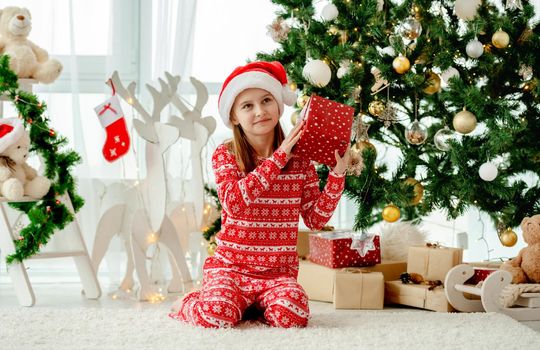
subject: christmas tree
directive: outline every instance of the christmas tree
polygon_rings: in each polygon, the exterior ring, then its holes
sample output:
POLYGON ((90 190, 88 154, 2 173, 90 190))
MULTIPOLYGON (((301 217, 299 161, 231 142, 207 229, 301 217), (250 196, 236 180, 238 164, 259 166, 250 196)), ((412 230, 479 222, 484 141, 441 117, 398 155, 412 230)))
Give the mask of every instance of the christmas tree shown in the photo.
MULTIPOLYGON (((526 1, 510 0, 501 3, 477 0, 439 1, 418 0, 414 1, 350 0, 327 2, 318 16, 311 0, 272 0, 280 7, 275 20, 268 28, 272 38, 281 44, 274 52, 257 54, 258 60, 279 60, 286 66, 292 89, 298 89, 297 109, 301 109, 312 93, 355 107, 356 111, 352 150, 357 158, 363 157, 364 167, 347 176, 345 194, 359 205, 354 228, 361 231, 381 220, 394 221, 401 217, 407 220, 418 218, 438 209, 446 210, 449 218, 456 218, 472 206, 490 215, 500 234, 503 229, 518 226, 523 217, 540 212, 540 139, 537 135, 540 127, 540 89, 537 70, 540 65, 540 48, 539 27, 530 21, 534 16, 534 7, 526 1), (384 153, 397 155, 383 157, 384 153)), ((321 167, 319 173, 323 185, 328 171, 321 167)))
POLYGON ((18 234, 18 239, 14 240, 15 252, 6 257, 6 263, 22 262, 39 252, 40 248, 47 243, 56 230, 62 229, 74 219, 74 215, 62 201, 61 195, 69 195, 75 214, 83 205, 85 200, 77 194, 75 178, 71 174, 72 168, 80 162, 80 157, 74 150, 64 149, 68 142, 65 137, 61 137, 49 125, 49 119, 45 116, 46 106, 43 102, 39 101, 37 96, 32 93, 18 89, 18 76, 9 68, 9 56, 3 54, 0 58, 0 94, 12 102, 30 135, 31 145, 30 151, 36 151, 43 159, 45 166, 44 175, 52 181, 49 192, 40 200, 8 203, 10 206, 26 214, 29 222, 18 234))

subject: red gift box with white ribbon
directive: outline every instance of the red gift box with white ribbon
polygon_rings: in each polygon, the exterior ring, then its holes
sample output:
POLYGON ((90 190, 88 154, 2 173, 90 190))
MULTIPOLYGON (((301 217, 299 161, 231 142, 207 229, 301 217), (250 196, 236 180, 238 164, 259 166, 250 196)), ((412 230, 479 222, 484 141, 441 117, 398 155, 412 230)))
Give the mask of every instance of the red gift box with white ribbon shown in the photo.
POLYGON ((381 263, 380 242, 380 237, 377 235, 363 235, 347 230, 338 230, 319 233, 314 233, 309 235, 309 258, 312 262, 332 268, 353 267, 372 266, 381 263))
POLYGON ((300 113, 298 121, 305 119, 302 135, 293 149, 293 154, 333 167, 336 163, 334 151, 336 150, 342 156, 350 143, 351 131, 354 113, 354 108, 316 95, 312 95, 300 113))

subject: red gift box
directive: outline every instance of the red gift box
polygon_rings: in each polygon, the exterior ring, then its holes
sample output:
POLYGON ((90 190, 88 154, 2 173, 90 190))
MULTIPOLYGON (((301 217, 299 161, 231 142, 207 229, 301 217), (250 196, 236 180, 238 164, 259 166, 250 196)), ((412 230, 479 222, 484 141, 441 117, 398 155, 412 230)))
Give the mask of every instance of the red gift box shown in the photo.
POLYGON ((474 268, 474 275, 465 282, 465 284, 472 284, 477 285, 480 281, 484 281, 492 272, 499 270, 496 268, 474 268))
POLYGON ((346 230, 339 230, 335 231, 313 234, 309 234, 309 247, 310 253, 309 258, 312 262, 332 268, 372 266, 381 263, 380 244, 380 239, 378 235, 358 238, 353 232, 346 230))
POLYGON ((342 157, 350 141, 351 131, 354 113, 354 108, 316 95, 312 95, 304 107, 299 116, 299 120, 305 119, 305 123, 302 135, 295 146, 293 152, 296 155, 333 167, 336 163, 334 151, 337 150, 342 157))

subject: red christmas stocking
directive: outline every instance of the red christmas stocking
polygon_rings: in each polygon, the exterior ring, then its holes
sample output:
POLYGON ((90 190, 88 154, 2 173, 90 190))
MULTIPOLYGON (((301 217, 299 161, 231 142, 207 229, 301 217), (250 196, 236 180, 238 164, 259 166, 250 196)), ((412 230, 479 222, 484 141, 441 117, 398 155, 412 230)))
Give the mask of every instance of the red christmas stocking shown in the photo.
POLYGON ((112 162, 124 155, 128 152, 130 145, 130 139, 125 119, 117 96, 113 94, 113 96, 95 108, 96 113, 102 126, 105 128, 107 135, 106 141, 103 147, 102 152, 104 157, 107 161, 112 162))

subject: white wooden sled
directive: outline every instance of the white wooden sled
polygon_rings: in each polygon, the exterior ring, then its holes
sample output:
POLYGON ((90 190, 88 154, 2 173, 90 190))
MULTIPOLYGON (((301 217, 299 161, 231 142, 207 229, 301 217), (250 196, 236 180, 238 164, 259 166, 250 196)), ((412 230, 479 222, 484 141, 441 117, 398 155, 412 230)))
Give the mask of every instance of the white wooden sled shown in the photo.
POLYGON ((540 320, 540 293, 523 293, 516 302, 514 307, 503 307, 499 302, 499 298, 503 289, 511 283, 512 277, 509 272, 501 270, 493 271, 483 282, 482 287, 477 287, 473 285, 463 284, 474 275, 474 267, 467 264, 461 264, 451 269, 447 274, 445 280, 445 290, 446 296, 449 302, 456 310, 466 312, 497 312, 505 314, 519 321, 527 321, 540 320), (465 298, 464 292, 474 295, 479 296, 481 300, 465 298))

